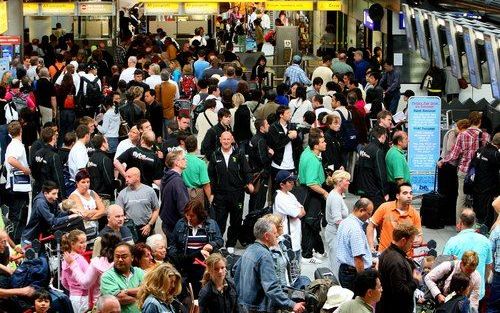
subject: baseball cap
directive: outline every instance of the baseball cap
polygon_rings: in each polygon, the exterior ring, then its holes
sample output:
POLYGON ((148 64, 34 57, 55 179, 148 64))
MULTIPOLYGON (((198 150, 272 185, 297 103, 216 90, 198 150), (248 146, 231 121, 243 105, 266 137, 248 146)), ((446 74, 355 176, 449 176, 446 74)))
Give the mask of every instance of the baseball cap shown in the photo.
POLYGON ((297 63, 297 64, 301 62, 302 60, 302 59, 300 55, 297 55, 293 56, 293 60, 292 58, 293 63, 297 63))
POLYGON ((282 183, 288 181, 295 181, 297 180, 297 176, 294 175, 290 172, 285 170, 280 170, 277 174, 275 180, 278 183, 282 183))

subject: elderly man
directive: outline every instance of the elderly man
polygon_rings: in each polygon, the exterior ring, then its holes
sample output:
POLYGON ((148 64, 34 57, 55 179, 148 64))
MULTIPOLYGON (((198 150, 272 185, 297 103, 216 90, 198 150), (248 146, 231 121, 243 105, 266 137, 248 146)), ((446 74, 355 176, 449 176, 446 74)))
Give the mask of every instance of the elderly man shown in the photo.
POLYGON ((127 83, 134 79, 134 73, 136 69, 137 62, 137 58, 134 56, 130 56, 128 59, 128 68, 124 69, 120 75, 119 80, 123 80, 127 83))
POLYGON ((140 312, 136 302, 138 290, 144 278, 144 273, 142 269, 132 266, 132 246, 126 243, 121 243, 114 249, 114 267, 104 272, 101 278, 101 293, 103 296, 107 295, 111 295, 116 297, 120 303, 122 312, 127 313, 136 313, 140 312))
POLYGON ((136 234, 133 241, 140 242, 145 242, 146 238, 153 232, 156 221, 159 215, 159 203, 157 195, 152 187, 141 183, 141 174, 139 168, 131 168, 126 172, 125 177, 127 187, 120 191, 116 200, 116 204, 123 208, 129 220, 127 224, 131 231, 133 236, 136 234))
POLYGON ((96 303, 96 313, 120 313, 121 311, 120 303, 117 298, 111 295, 104 295, 100 297, 99 297, 96 303))
POLYGON ((113 204, 108 207, 107 212, 107 218, 108 222, 106 226, 105 226, 98 235, 102 237, 105 233, 115 233, 121 237, 122 241, 128 242, 133 244, 132 234, 128 227, 124 226, 125 216, 123 208, 117 204, 113 204))
POLYGON ((292 65, 291 65, 286 69, 284 74, 285 82, 290 86, 294 84, 295 83, 300 83, 304 85, 311 85, 311 81, 307 76, 307 75, 304 70, 300 67, 300 65, 302 61, 302 57, 298 55, 295 55, 292 60, 292 65))
POLYGON ((255 224, 253 232, 256 238, 256 242, 249 246, 236 264, 235 278, 235 285, 237 292, 239 305, 243 308, 244 312, 273 312, 278 309, 283 309, 297 313, 301 313, 305 311, 305 307, 303 302, 297 303, 291 300, 283 290, 277 277, 272 254, 269 248, 277 245, 278 232, 275 225, 266 219, 260 218, 255 224))

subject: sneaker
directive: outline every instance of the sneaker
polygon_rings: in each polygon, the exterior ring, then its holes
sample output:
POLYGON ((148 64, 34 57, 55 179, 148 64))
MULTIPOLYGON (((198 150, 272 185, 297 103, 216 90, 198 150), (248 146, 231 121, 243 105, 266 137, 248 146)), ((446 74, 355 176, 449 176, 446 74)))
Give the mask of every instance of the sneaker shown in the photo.
POLYGON ((317 252, 313 252, 313 257, 315 257, 317 259, 323 259, 323 260, 328 258, 327 253, 326 251, 324 254, 321 254, 317 252))
POLYGON ((314 257, 310 258, 302 258, 301 262, 304 264, 322 264, 322 261, 314 257))

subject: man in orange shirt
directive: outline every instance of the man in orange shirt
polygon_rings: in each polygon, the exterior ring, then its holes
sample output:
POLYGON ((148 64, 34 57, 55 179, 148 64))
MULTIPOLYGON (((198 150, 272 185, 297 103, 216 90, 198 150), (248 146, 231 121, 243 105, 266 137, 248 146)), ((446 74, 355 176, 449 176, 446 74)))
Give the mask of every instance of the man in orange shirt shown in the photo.
MULTIPOLYGON (((402 224, 407 224, 415 226, 420 232, 415 241, 415 244, 419 244, 422 240, 421 219, 419 213, 415 210, 411 204, 413 197, 411 184, 404 182, 397 187, 396 201, 391 201, 383 203, 377 210, 369 220, 369 223, 367 227, 367 237, 370 248, 375 253, 374 236, 374 231, 376 228, 380 230, 380 237, 378 251, 380 253, 390 246, 393 239, 392 236, 393 231, 396 226, 402 224)), ((408 254, 411 255, 413 251, 411 249, 408 254)))

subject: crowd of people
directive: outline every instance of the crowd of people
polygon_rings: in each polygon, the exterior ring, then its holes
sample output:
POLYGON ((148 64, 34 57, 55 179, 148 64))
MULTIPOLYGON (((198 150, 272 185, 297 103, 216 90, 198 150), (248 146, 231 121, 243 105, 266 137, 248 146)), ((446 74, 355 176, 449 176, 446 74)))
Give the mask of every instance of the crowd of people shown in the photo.
MULTIPOLYGON (((428 300, 466 312, 487 306, 490 313, 499 311, 500 259, 492 257, 499 254, 499 198, 500 134, 481 126, 484 116, 475 111, 447 134, 439 167, 447 180, 455 174, 457 193, 447 195, 457 199, 455 213, 459 233, 447 242, 443 254, 455 256, 455 260, 420 268, 413 261, 413 247, 423 244, 421 217, 415 208, 406 151, 408 144, 405 121, 392 123, 400 102, 400 76, 392 61, 368 56, 361 51, 338 51, 335 59, 324 53, 321 64, 311 74, 303 70, 301 56, 294 55, 283 82, 276 89, 265 86, 266 57, 259 58, 248 78, 229 42, 220 54, 204 42, 204 30, 198 27, 192 40, 180 46, 162 30, 150 35, 124 36, 112 57, 104 45, 79 47, 69 35, 53 36, 29 43, 23 60, 15 59, 0 81, 0 139, 3 184, 1 190, 2 215, 0 237, 0 310, 46 312, 54 299, 44 286, 30 284, 15 289, 10 280, 20 273, 14 269, 35 241, 62 229, 60 274, 50 284, 63 286, 75 313, 94 309, 98 312, 176 312, 185 310, 207 312, 274 312, 278 310, 306 312, 307 303, 290 299, 285 287, 303 289, 312 282, 301 273, 302 265, 327 263, 343 288, 351 290, 356 298, 339 305, 339 312, 414 312, 416 289, 429 289, 428 300), (251 214, 271 206, 272 213, 262 216, 248 230, 242 226, 246 194, 251 214), (463 189, 470 163, 475 167, 472 208, 463 189), (477 220, 492 229, 490 240, 473 230, 477 220), (361 197, 349 208, 344 196, 349 192, 361 197), (234 263, 234 247, 247 246, 242 256, 234 263), (252 232, 256 242, 240 240, 252 232), (484 294, 491 281, 491 295, 484 294)), ((52 255, 49 246, 41 245, 39 256, 52 255)), ((404 104, 414 93, 408 89, 403 95, 404 104)))

